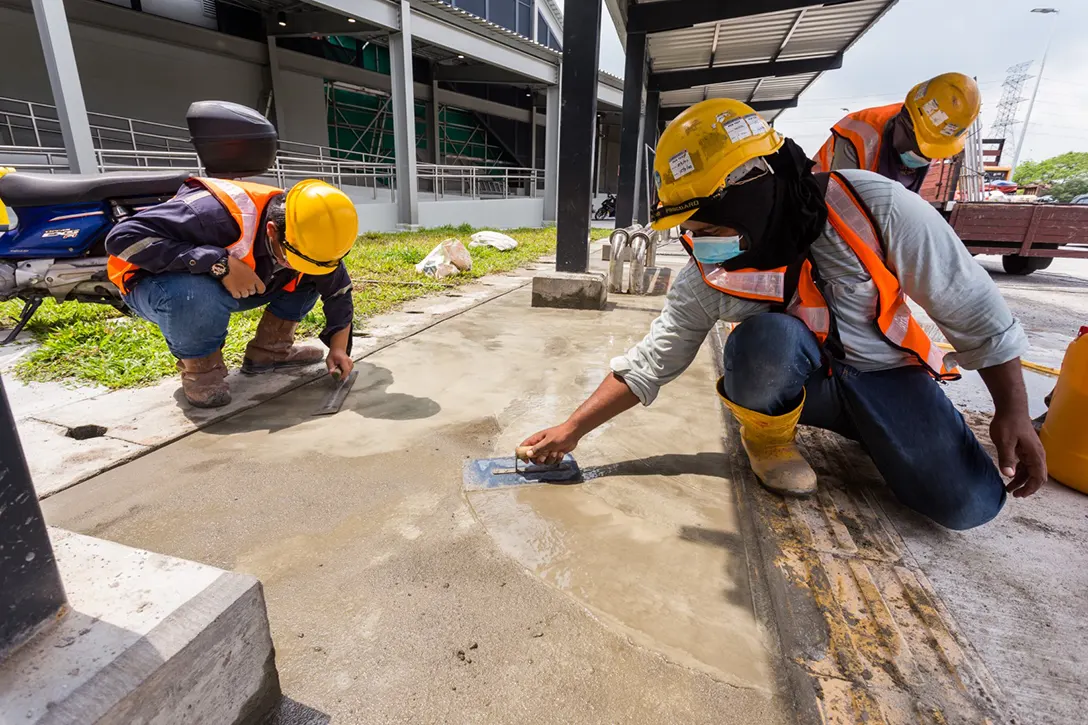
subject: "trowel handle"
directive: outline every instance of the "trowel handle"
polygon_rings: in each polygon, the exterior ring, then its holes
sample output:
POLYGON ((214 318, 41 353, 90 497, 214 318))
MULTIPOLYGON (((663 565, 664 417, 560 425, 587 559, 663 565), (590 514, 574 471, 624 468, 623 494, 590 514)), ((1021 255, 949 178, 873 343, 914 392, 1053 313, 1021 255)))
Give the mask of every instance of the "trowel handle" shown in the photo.
POLYGON ((515 449, 515 457, 521 461, 530 462, 530 455, 533 450, 533 446, 517 446, 515 449))

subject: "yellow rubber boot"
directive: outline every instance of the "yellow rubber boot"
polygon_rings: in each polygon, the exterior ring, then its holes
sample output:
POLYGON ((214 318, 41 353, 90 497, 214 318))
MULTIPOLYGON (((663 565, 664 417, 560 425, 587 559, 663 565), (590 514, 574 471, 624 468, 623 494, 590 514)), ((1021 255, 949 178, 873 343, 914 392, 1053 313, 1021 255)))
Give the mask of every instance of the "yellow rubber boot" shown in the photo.
POLYGON ((764 414, 744 408, 730 401, 724 394, 723 379, 719 379, 717 386, 719 395, 741 425, 741 440, 750 462, 751 467, 765 488, 779 494, 793 496, 807 496, 815 492, 817 487, 816 474, 802 455, 795 441, 795 432, 804 404, 804 399, 794 410, 782 415, 774 416, 764 414))

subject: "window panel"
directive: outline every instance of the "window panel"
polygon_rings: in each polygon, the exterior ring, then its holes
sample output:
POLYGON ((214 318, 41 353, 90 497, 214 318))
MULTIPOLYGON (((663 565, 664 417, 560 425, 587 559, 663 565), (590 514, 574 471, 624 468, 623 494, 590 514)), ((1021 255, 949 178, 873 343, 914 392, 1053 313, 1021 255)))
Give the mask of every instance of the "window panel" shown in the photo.
POLYGON ((487 19, 496 24, 516 32, 517 28, 516 17, 516 0, 489 0, 489 10, 490 14, 487 19))
POLYGON ((454 0, 453 4, 457 7, 483 18, 487 18, 487 0, 454 0))

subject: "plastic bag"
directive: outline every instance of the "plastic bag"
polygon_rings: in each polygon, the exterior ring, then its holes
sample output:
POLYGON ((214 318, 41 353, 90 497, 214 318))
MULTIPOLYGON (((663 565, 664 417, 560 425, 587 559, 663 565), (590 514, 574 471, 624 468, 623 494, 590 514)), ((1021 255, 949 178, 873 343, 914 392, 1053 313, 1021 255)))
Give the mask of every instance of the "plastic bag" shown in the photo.
POLYGON ((416 267, 416 271, 439 279, 472 269, 472 260, 470 254, 460 240, 451 238, 445 240, 435 247, 416 267))
POLYGON ((510 251, 518 246, 517 241, 507 235, 493 231, 482 231, 472 234, 469 246, 473 248, 484 246, 490 246, 502 251, 510 251))

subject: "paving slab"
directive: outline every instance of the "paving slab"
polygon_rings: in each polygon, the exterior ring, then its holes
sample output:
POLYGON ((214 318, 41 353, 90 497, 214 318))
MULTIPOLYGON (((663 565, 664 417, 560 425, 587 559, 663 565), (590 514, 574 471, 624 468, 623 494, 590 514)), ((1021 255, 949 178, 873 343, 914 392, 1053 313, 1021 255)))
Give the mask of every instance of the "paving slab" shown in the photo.
POLYGON ((321 420, 308 415, 326 391, 308 384, 43 501, 49 523, 257 576, 264 585, 285 700, 278 723, 306 722, 771 723, 790 722, 790 698, 777 679, 777 643, 753 588, 716 422, 694 436, 685 421, 691 410, 715 405, 709 353, 651 409, 633 412, 584 441, 580 461, 594 477, 582 485, 583 500, 570 500, 572 488, 535 488, 525 516, 516 516, 520 501, 465 499, 461 470, 465 459, 506 455, 530 432, 558 421, 608 374, 608 359, 638 341, 662 298, 629 298, 606 313, 530 308, 530 290, 524 287, 377 352, 360 363, 360 376, 341 413, 321 420))
MULTIPOLYGON (((30 464, 39 496, 48 496, 119 463, 326 375, 323 363, 309 367, 249 377, 234 371, 228 377, 233 397, 230 405, 215 409, 195 409, 183 401, 176 378, 170 377, 152 386, 112 391, 99 386, 78 386, 62 383, 21 383, 6 374, 5 383, 24 447, 35 452, 30 464), (64 435, 70 427, 90 425, 105 427, 107 438, 74 446, 64 435)), ((417 333, 445 319, 528 284, 534 272, 545 267, 547 258, 510 273, 492 275, 444 293, 414 300, 389 313, 371 318, 354 341, 353 356, 357 361, 394 342, 417 333)), ((33 342, 23 340, 0 349, 0 372, 7 372, 36 346, 33 342)))

